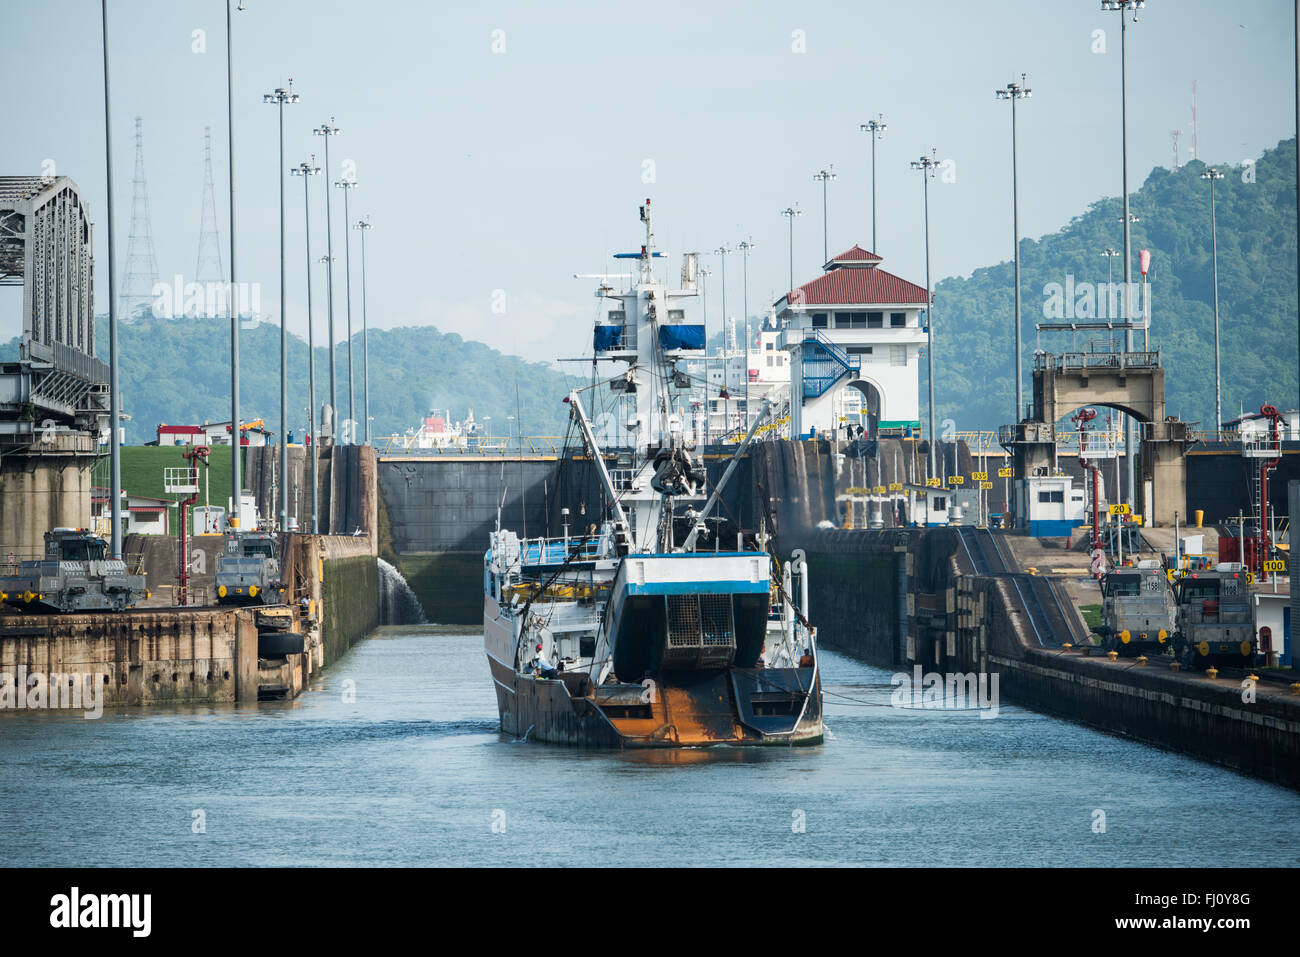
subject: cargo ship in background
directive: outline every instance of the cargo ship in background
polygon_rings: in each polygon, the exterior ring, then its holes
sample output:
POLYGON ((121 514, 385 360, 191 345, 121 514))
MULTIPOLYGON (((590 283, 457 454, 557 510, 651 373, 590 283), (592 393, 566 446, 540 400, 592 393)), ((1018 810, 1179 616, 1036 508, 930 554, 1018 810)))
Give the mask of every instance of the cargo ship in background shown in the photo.
POLYGON ((704 354, 705 327, 686 323, 676 301, 696 294, 698 263, 687 253, 682 266, 682 290, 657 279, 650 200, 639 211, 646 238, 640 252, 615 256, 637 263, 632 285, 623 293, 602 284, 597 295, 612 306, 595 328, 596 357, 628 364, 624 372, 564 398, 602 489, 601 521, 554 538, 526 538, 497 524, 484 559, 484 643, 498 702, 502 731, 520 738, 589 747, 642 748, 818 744, 823 740, 822 699, 815 630, 807 620, 808 566, 798 552, 785 564, 768 554, 765 534, 721 542, 722 520, 714 514, 728 480, 768 414, 767 406, 754 420, 717 486, 710 487, 702 460, 688 437, 692 380, 685 364, 704 354), (628 425, 632 448, 618 448, 614 470, 609 468, 583 403, 583 392, 609 384, 635 403, 628 425))

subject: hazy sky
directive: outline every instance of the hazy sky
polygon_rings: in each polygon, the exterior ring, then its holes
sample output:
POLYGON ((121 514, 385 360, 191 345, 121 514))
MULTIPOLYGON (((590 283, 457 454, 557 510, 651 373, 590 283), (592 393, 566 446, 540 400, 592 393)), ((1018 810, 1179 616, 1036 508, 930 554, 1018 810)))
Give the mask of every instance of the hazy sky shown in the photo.
MULTIPOLYGON (((888 269, 923 284, 921 182, 907 164, 930 147, 954 163, 955 181, 931 188, 932 268, 936 280, 1011 256, 1009 109, 992 91, 1025 71, 1034 96, 1019 106, 1022 235, 1055 231, 1099 196, 1119 194, 1120 20, 1094 0, 999 4, 959 2, 536 4, 247 0, 235 19, 236 166, 240 279, 261 283, 263 311, 279 315, 277 112, 260 98, 290 78, 302 101, 286 108, 286 165, 324 151, 310 130, 333 116, 344 133, 333 141, 331 183, 351 159, 360 185, 351 195, 352 220, 369 215, 369 318, 376 328, 428 323, 533 359, 589 352, 593 282, 571 276, 606 269, 609 254, 640 245, 636 206, 647 195, 655 200, 657 241, 673 255, 753 238, 749 285, 751 314, 787 288, 787 222, 778 211, 797 202, 794 242, 796 282, 814 278, 822 261, 822 188, 811 176, 833 162, 828 236, 832 254, 857 242, 870 247, 869 139, 858 126, 880 112, 889 126, 878 152, 879 248, 888 269)), ((203 129, 212 126, 223 259, 228 258, 224 3, 109 0, 119 283, 123 277, 131 212, 134 116, 143 116, 152 225, 160 275, 193 278, 199 237, 203 129)), ((1173 160, 1169 131, 1180 128, 1183 159, 1191 142, 1192 83, 1197 80, 1200 152, 1207 162, 1239 162, 1295 133, 1292 4, 1279 0, 1152 0, 1129 31, 1130 188, 1136 190, 1149 167, 1173 160)), ((5 107, 0 174, 38 174, 45 159, 78 182, 96 221, 98 310, 106 309, 107 275, 100 5, 96 0, 0 1, 5 107)), ((306 334, 302 180, 286 177, 289 327, 306 334)), ((341 191, 335 190, 336 321, 343 332, 343 235, 341 191)), ((313 255, 324 254, 323 176, 313 179, 313 255)), ((0 336, 19 332, 21 300, 8 289, 0 297, 0 336)), ((728 313, 741 313, 741 259, 727 259, 728 313)), ((711 331, 721 319, 719 257, 709 256, 711 331)), ((324 336, 324 282, 316 274, 318 335, 324 336)), ((354 272, 354 322, 360 327, 360 272, 354 272)))

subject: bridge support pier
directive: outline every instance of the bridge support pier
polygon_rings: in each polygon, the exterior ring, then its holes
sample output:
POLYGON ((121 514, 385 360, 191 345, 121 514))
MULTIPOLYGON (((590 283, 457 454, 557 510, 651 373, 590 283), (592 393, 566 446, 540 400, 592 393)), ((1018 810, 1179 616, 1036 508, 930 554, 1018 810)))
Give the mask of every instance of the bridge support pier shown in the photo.
POLYGON ((1170 419, 1165 421, 1143 423, 1141 437, 1141 492, 1139 507, 1148 525, 1173 526, 1176 512, 1186 515, 1186 482, 1187 474, 1186 451, 1193 441, 1189 438, 1187 423, 1170 419))
POLYGON ((45 455, 41 456, 11 455, 0 460, 0 562, 6 562, 11 551, 17 559, 41 557, 44 553, 44 532, 56 527, 89 527, 91 523, 92 457, 45 455))

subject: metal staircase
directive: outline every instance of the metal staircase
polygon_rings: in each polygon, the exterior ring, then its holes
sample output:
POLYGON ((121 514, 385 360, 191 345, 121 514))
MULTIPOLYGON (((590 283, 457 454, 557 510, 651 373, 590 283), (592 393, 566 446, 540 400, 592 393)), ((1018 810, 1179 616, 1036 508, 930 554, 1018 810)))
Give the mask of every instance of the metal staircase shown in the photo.
POLYGON ((842 348, 834 343, 817 329, 806 330, 801 346, 803 378, 803 400, 818 398, 824 394, 846 375, 860 373, 860 357, 847 354, 842 348))

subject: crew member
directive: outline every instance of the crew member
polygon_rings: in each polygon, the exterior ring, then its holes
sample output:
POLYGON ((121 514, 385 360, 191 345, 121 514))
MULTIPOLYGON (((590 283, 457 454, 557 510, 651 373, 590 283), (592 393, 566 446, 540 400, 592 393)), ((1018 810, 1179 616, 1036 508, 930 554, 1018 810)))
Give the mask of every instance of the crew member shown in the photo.
POLYGON ((539 677, 546 678, 552 677, 556 672, 555 667, 545 660, 542 653, 543 646, 540 642, 536 646, 536 654, 533 662, 536 673, 539 677))

